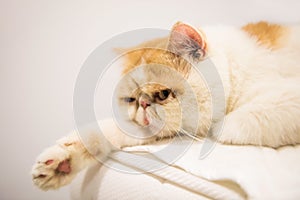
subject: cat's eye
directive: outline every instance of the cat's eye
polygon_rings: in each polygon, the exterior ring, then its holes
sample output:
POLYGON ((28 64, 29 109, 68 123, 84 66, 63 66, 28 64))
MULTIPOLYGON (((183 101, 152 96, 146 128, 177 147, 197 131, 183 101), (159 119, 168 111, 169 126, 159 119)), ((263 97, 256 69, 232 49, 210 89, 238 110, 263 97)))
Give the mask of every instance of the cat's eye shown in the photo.
POLYGON ((129 103, 131 103, 135 101, 136 99, 132 97, 127 97, 123 98, 124 102, 129 103))
POLYGON ((166 100, 169 96, 171 92, 171 90, 169 89, 166 89, 162 90, 156 93, 155 94, 156 99, 158 99, 160 101, 166 100))

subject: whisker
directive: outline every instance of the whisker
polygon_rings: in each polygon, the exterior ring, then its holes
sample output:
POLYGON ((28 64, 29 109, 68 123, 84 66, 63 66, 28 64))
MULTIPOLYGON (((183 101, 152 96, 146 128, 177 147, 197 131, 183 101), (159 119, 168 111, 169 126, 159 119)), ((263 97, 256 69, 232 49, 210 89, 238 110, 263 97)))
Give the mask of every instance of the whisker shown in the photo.
POLYGON ((201 138, 200 138, 189 133, 183 129, 181 128, 180 132, 193 139, 197 141, 202 141, 201 138))
POLYGON ((181 134, 179 133, 181 132, 176 132, 176 136, 182 141, 183 139, 181 134))

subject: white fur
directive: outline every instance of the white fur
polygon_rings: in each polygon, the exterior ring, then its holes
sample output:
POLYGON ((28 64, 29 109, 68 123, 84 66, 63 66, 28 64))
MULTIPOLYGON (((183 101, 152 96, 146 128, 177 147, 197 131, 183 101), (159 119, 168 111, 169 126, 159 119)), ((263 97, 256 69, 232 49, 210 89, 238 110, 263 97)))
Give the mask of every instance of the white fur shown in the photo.
POLYGON ((251 38, 244 32, 238 29, 229 27, 219 27, 205 29, 210 47, 210 52, 212 59, 216 64, 222 78, 227 96, 227 104, 232 112, 227 113, 225 120, 227 122, 218 126, 224 126, 219 141, 227 143, 265 145, 275 147, 290 144, 295 144, 300 142, 300 93, 299 89, 300 79, 300 38, 296 35, 300 34, 299 28, 293 28, 291 34, 286 38, 286 44, 282 49, 272 51, 262 46, 257 45, 255 38, 251 38), (227 66, 223 64, 219 65, 217 60, 227 57, 227 66), (236 99, 236 105, 228 105, 228 98, 236 99), (231 76, 228 72, 232 72, 231 76))

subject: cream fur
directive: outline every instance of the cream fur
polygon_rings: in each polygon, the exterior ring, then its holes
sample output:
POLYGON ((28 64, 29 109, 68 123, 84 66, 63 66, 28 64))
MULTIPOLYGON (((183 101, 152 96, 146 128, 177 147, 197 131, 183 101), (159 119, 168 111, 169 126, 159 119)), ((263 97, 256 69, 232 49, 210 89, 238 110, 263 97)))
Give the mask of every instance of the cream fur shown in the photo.
MULTIPOLYGON (((204 27, 201 32, 206 35, 205 40, 207 44, 206 54, 215 65, 221 78, 224 89, 226 104, 224 109, 212 107, 212 97, 203 77, 199 76, 194 69, 187 71, 187 69, 180 70, 161 67, 141 66, 148 63, 147 56, 136 59, 141 61, 131 70, 125 70, 130 76, 125 76, 119 90, 120 99, 134 95, 137 102, 129 105, 121 101, 120 108, 131 120, 140 125, 139 129, 145 136, 148 132, 160 130, 157 134, 145 139, 133 138, 126 135, 110 121, 102 122, 104 135, 113 145, 108 144, 105 139, 98 136, 87 134, 86 138, 80 138, 73 133, 55 146, 51 147, 41 154, 33 168, 32 173, 35 184, 43 190, 54 189, 69 183, 79 170, 94 162, 93 156, 105 157, 113 148, 143 144, 153 142, 158 138, 176 135, 182 129, 189 131, 195 131, 195 118, 199 125, 194 133, 200 136, 207 136, 209 127, 212 127, 212 137, 223 143, 232 144, 262 145, 276 148, 285 145, 291 145, 300 143, 300 39, 300 26, 288 27, 287 34, 283 36, 284 45, 276 50, 272 50, 258 43, 255 38, 250 36, 244 31, 239 28, 218 26, 219 27, 204 27), (173 88, 174 97, 170 97, 164 104, 152 103, 145 110, 141 108, 141 101, 150 101, 150 96, 154 90, 162 90, 163 86, 173 88), (72 171, 69 175, 56 173, 58 163, 70 158, 72 171), (145 117, 144 113, 150 121, 148 128, 143 127, 145 117), (212 109, 219 109, 219 113, 212 119, 212 109), (192 100, 195 94, 198 106, 191 104, 192 100), (220 135, 213 131, 222 127, 220 135), (53 164, 47 165, 47 160, 54 160, 53 164), (225 124, 221 123, 223 115, 225 113, 225 124), (81 145, 82 139, 88 151, 81 145), (165 126, 160 127, 161 118, 165 126), (141 130, 149 129, 146 132, 141 130)), ((157 47, 166 41, 161 40, 157 47)), ((215 87, 220 87, 217 81, 215 87)), ((89 133, 94 132, 88 128, 89 133)), ((200 63, 205 62, 201 58, 200 63)))
POLYGON ((219 71, 223 80, 227 95, 227 105, 230 109, 226 116, 226 121, 219 141, 227 143, 264 145, 274 147, 290 144, 295 144, 300 142, 300 128, 299 124, 300 104, 300 92, 298 88, 300 81, 300 57, 299 44, 300 38, 296 36, 299 35, 299 27, 291 27, 289 35, 285 37, 285 46, 277 50, 273 51, 257 44, 254 38, 250 38, 245 32, 235 28, 229 28, 219 27, 217 28, 209 28, 205 31, 207 35, 210 46, 210 54, 215 62, 218 62, 219 57, 226 57, 228 65, 215 65, 220 66, 219 71), (235 105, 229 105, 228 98, 235 99, 235 105), (232 82, 227 84, 228 78, 232 82), (231 72, 228 77, 228 72, 231 72))

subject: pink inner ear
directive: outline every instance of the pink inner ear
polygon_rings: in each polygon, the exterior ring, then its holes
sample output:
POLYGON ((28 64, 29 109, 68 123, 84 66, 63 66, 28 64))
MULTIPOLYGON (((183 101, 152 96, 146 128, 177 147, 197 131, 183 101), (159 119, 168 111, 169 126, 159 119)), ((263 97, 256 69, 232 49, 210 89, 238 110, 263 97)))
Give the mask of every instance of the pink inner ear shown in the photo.
POLYGON ((192 27, 186 24, 179 24, 174 26, 173 31, 174 31, 187 36, 195 41, 201 46, 203 46, 204 45, 201 37, 199 33, 192 27))

